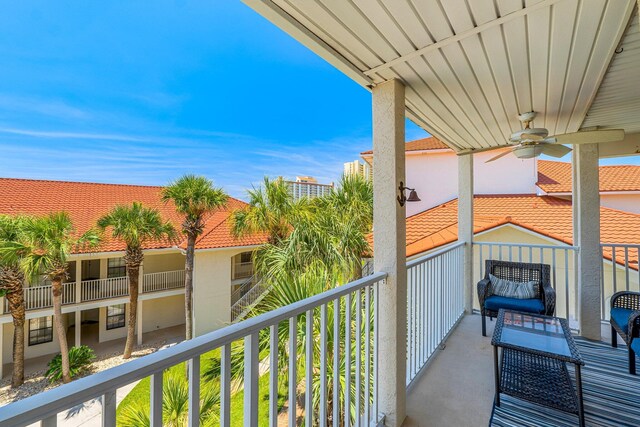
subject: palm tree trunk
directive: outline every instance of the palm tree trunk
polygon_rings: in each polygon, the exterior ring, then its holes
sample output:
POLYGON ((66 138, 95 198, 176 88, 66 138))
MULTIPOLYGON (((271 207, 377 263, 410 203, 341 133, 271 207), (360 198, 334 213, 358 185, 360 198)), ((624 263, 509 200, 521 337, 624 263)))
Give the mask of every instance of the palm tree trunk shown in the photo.
POLYGON ((12 388, 18 387, 23 384, 24 380, 24 322, 25 324, 24 315, 24 310, 22 319, 13 318, 14 329, 13 346, 13 368, 11 386, 12 388))
POLYGON ((194 258, 196 235, 192 233, 189 233, 187 239, 187 244, 185 266, 185 330, 186 340, 190 340, 193 336, 193 327, 192 322, 193 318, 192 313, 193 295, 193 280, 194 258))
POLYGON ((7 291, 6 296, 9 306, 9 310, 12 316, 14 328, 13 347, 13 369, 11 386, 15 388, 23 384, 24 380, 24 332, 25 316, 24 293, 23 286, 24 280, 24 276, 20 270, 17 268, 5 268, 1 269, 0 274, 2 278, 3 288, 7 291))
MULTIPOLYGON (((139 287, 139 270, 140 262, 132 262, 131 264, 127 263, 127 274, 129 278, 129 287, 130 299, 126 341, 123 356, 124 360, 130 358, 133 350, 137 320, 137 311, 139 287)), ((125 262, 128 261, 126 257, 125 262)))
POLYGON ((61 310, 62 302, 62 277, 56 277, 52 282, 53 305, 54 315, 54 326, 58 337, 61 355, 62 369, 62 379, 64 383, 69 383, 71 380, 68 347, 66 332, 62 319, 62 314, 61 310))

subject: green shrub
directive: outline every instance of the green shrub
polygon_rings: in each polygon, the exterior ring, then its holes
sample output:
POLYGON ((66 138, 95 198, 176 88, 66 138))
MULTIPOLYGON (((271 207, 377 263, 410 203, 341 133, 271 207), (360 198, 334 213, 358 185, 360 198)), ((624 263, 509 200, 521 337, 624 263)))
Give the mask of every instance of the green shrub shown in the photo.
MULTIPOLYGON (((86 369, 88 369, 95 357, 94 351, 89 347, 85 345, 82 345, 78 347, 72 347, 69 351, 70 374, 72 378, 86 369)), ((61 354, 57 354, 48 364, 48 369, 45 375, 52 382, 59 381, 62 377, 62 361, 61 354)))

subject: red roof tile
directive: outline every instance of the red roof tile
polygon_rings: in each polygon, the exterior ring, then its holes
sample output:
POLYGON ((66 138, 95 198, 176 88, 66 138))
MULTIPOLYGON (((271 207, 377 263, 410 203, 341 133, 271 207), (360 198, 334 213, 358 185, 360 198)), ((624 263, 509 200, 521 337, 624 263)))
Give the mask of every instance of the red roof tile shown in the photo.
MULTIPOLYGON (((452 150, 447 145, 438 139, 434 137, 429 137, 421 139, 408 142, 405 145, 405 151, 408 152, 414 151, 435 150, 452 150)), ((369 151, 362 152, 361 155, 369 155, 373 154, 373 150, 367 150, 369 151)))
MULTIPOLYGON (((120 204, 127 204, 137 201, 159 210, 163 217, 171 222, 178 231, 181 227, 182 217, 176 212, 173 204, 162 202, 160 192, 163 187, 57 181, 0 178, 0 214, 22 214, 42 215, 59 211, 66 211, 71 217, 78 233, 82 233, 95 226, 97 220, 114 206, 120 204)), ((231 236, 228 220, 232 210, 241 208, 247 204, 231 197, 226 207, 213 213, 206 221, 205 230, 196 245, 196 249, 243 246, 259 244, 265 241, 264 236, 251 236, 237 240, 231 236)), ((123 251, 125 247, 123 242, 106 236, 101 246, 91 252, 123 251)), ((177 242, 155 241, 146 243, 145 249, 155 249, 172 247, 177 242)), ((178 243, 181 248, 185 246, 185 241, 178 243)))
MULTIPOLYGON (((538 168, 538 180, 537 185, 544 191, 549 194, 558 193, 570 193, 572 190, 572 169, 570 163, 553 161, 538 160, 537 164, 538 168)), ((601 166, 599 170, 600 192, 624 191, 640 191, 640 166, 628 165, 616 165, 614 166, 601 166)))
MULTIPOLYGON (((474 197, 474 232, 476 233, 509 223, 522 227, 567 244, 573 244, 572 205, 571 201, 549 196, 525 195, 479 195, 474 197)), ((411 256, 430 250, 457 240, 457 199, 422 212, 407 218, 407 256, 411 256)), ((608 208, 601 206, 601 241, 606 243, 637 244, 640 240, 640 215, 608 208)), ((637 264, 638 260, 630 252, 630 261, 637 264)), ((610 253, 605 252, 605 257, 610 257, 610 253)))

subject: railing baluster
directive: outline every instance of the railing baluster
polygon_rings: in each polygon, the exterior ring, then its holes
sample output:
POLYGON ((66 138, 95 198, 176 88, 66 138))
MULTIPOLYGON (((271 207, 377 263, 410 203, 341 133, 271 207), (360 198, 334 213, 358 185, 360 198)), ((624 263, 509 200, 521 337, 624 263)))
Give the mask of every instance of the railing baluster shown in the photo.
POLYGON ((327 304, 322 304, 320 312, 320 379, 319 414, 319 425, 323 426, 327 426, 327 304))
POLYGON ((371 321, 372 321, 370 300, 371 296, 371 290, 368 286, 365 290, 365 309, 366 315, 365 320, 366 324, 365 343, 365 396, 364 421, 366 426, 370 421, 370 401, 371 397, 370 395, 371 391, 370 387, 371 379, 371 372, 370 368, 371 362, 371 321))
POLYGON ((258 427, 258 399, 259 393, 258 389, 259 369, 259 336, 257 331, 244 338, 244 427, 258 427))
POLYGON ((278 325, 272 325, 270 328, 270 351, 269 382, 269 427, 277 427, 278 409, 278 340, 278 325))
POLYGON ((103 394, 102 399, 102 427, 116 427, 116 407, 117 409, 116 392, 114 391, 110 391, 103 394))
POLYGON ((312 427, 313 423, 313 310, 307 310, 305 318, 305 348, 306 352, 305 359, 305 423, 306 427, 312 427))
POLYGON ((188 362, 189 374, 188 382, 189 384, 189 397, 188 420, 188 427, 198 427, 200 419, 200 357, 198 354, 188 362))
POLYGON ((356 350, 355 354, 356 358, 355 365, 355 415, 356 425, 358 425, 361 413, 361 392, 362 370, 361 360, 362 356, 362 295, 360 290, 355 291, 356 303, 356 321, 355 328, 356 338, 355 342, 356 350))
POLYGON ((297 317, 295 316, 289 319, 289 381, 288 385, 289 391, 289 406, 288 411, 289 427, 296 427, 297 409, 297 371, 297 317))
POLYGON ((41 427, 57 427, 57 414, 48 417, 42 420, 41 425, 41 427))
POLYGON ((155 372, 151 377, 150 393, 150 427, 162 427, 162 411, 163 389, 163 371, 155 372))
POLYGON ((333 323, 333 381, 332 416, 333 426, 336 427, 339 425, 339 414, 340 410, 339 403, 339 390, 340 386, 339 371, 340 367, 339 363, 340 351, 340 299, 335 299, 333 303, 334 316, 333 323))
POLYGON ((345 298, 345 369, 344 412, 344 426, 349 427, 351 420, 350 412, 351 400, 351 293, 348 293, 345 298))
POLYGON ((225 344, 221 350, 221 357, 220 402, 220 424, 222 427, 226 427, 230 426, 230 407, 231 393, 230 389, 231 383, 231 344, 225 344))

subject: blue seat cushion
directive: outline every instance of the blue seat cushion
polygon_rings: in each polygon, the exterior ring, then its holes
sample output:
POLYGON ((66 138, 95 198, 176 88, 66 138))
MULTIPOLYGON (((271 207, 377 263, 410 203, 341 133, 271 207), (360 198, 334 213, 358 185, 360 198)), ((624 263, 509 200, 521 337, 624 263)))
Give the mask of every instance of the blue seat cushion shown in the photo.
POLYGON ((633 351, 635 352, 637 357, 640 356, 640 338, 634 338, 632 341, 630 346, 633 351))
POLYGON ((634 311, 630 309, 620 308, 612 308, 610 315, 612 320, 623 330, 625 334, 628 334, 628 322, 630 317, 634 311))
POLYGON ((545 309, 542 299, 522 299, 510 298, 496 295, 492 295, 485 300, 485 309, 494 311, 498 311, 500 308, 533 313, 544 313, 545 309))

